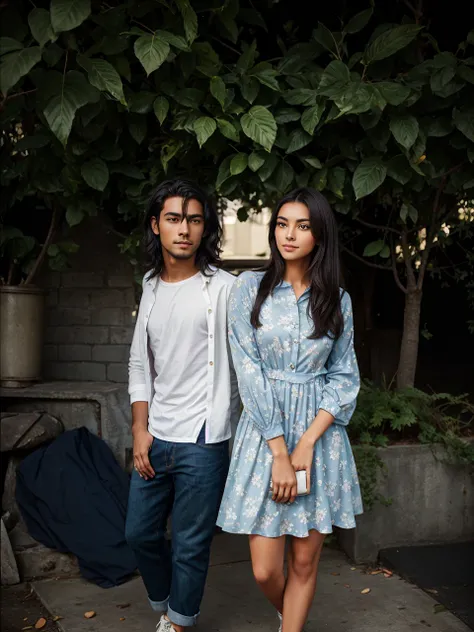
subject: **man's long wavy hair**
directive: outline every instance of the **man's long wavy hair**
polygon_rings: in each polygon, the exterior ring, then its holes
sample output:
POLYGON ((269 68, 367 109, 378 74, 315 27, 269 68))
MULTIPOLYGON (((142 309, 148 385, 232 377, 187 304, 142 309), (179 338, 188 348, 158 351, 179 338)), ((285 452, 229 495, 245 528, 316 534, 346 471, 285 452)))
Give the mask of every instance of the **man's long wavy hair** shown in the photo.
POLYGON ((158 222, 166 200, 173 197, 183 198, 183 210, 185 214, 189 201, 193 199, 202 204, 204 217, 204 230, 201 243, 196 253, 196 263, 202 273, 209 277, 212 273, 211 266, 221 266, 220 258, 222 237, 222 229, 215 203, 198 185, 187 179, 178 178, 168 180, 161 183, 152 194, 149 200, 144 221, 144 244, 146 269, 149 273, 149 279, 160 275, 164 266, 163 250, 159 235, 155 235, 151 227, 151 220, 154 216, 158 222))
POLYGON ((293 202, 303 203, 309 209, 311 231, 317 243, 311 254, 308 271, 310 283, 310 295, 308 303, 308 313, 315 325, 309 339, 317 339, 327 335, 336 339, 340 336, 343 330, 343 319, 341 307, 340 285, 341 279, 337 226, 335 218, 328 202, 324 196, 316 190, 308 187, 303 187, 294 190, 282 198, 272 214, 269 226, 269 241, 271 256, 260 284, 251 315, 251 324, 256 328, 260 328, 260 312, 266 299, 283 280, 285 271, 285 262, 277 247, 275 233, 278 216, 283 205, 293 202))

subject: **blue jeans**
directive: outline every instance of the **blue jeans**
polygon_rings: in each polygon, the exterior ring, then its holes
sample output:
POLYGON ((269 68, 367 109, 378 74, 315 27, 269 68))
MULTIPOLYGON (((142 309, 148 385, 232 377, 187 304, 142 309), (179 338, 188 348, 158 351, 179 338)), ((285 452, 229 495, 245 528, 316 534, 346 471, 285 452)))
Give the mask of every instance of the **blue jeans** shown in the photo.
POLYGON ((149 455, 151 464, 156 474, 154 478, 146 481, 133 471, 131 482, 126 525, 126 539, 135 553, 138 566, 147 590, 150 603, 154 610, 167 613, 171 622, 185 627, 195 625, 198 617, 209 564, 210 547, 215 530, 217 516, 229 466, 229 450, 227 441, 217 444, 205 444, 202 434, 196 444, 166 442, 155 438, 149 455), (168 517, 172 516, 171 546, 165 537, 168 517))

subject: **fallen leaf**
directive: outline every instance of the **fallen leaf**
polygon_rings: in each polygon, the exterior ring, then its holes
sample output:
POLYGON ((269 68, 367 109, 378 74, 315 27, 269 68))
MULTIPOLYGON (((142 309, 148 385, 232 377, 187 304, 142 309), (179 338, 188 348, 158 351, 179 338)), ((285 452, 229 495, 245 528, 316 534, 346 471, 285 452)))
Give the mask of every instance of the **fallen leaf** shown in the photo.
POLYGON ((435 614, 446 611, 446 607, 442 604, 436 604, 434 607, 434 612, 435 614))
POLYGON ((63 617, 62 616, 56 615, 55 617, 54 615, 53 621, 55 622, 63 619, 63 617))
POLYGON ((350 570, 353 571, 357 570, 357 568, 355 567, 351 567, 350 570))
POLYGON ((362 594, 367 594, 371 592, 371 589, 370 588, 366 588, 362 590, 361 593, 362 594))
POLYGON ((332 572, 331 575, 334 576, 338 576, 341 574, 338 572, 332 572))
POLYGON ((22 631, 31 630, 33 629, 33 626, 25 626, 27 627, 23 627, 22 630, 22 631))
POLYGON ((43 617, 39 619, 38 619, 34 627, 36 629, 41 629, 46 626, 47 622, 45 618, 43 617))
POLYGON ((94 611, 89 611, 84 613, 84 618, 89 619, 90 619, 96 616, 96 612, 94 611))
POLYGON ((350 588, 350 585, 348 584, 344 584, 345 589, 346 588, 350 588))
POLYGON ((393 575, 393 571, 390 570, 386 568, 382 568, 381 570, 384 574, 393 575))
POLYGON ((377 575, 383 572, 380 570, 376 570, 374 571, 373 571, 369 574, 373 575, 377 575))
POLYGON ((121 621, 125 621, 126 620, 125 617, 121 617, 120 620, 121 621))
POLYGON ((438 594, 438 590, 434 589, 426 589, 426 592, 428 592, 432 594, 438 594))
POLYGON ((116 607, 120 609, 124 609, 130 607, 131 604, 129 603, 126 603, 122 604, 118 604, 116 607))
POLYGON ((384 577, 387 578, 391 578, 393 575, 394 574, 384 573, 384 577))

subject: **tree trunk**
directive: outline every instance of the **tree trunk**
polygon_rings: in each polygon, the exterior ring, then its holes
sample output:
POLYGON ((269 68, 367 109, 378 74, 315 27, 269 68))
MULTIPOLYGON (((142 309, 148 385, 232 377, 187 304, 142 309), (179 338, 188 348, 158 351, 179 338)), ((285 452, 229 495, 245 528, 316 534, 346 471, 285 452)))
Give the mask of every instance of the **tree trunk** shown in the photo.
POLYGON ((418 289, 412 289, 408 288, 405 301, 404 322, 402 339, 399 363, 397 375, 397 388, 414 387, 418 356, 422 291, 418 289))

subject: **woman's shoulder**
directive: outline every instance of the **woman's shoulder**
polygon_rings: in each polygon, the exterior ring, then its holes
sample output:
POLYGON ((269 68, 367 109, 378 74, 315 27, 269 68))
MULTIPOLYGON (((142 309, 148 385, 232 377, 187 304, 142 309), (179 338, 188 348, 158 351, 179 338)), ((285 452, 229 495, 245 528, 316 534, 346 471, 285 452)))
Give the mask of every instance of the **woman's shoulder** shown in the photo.
POLYGON ((251 289, 259 286, 262 279, 265 273, 261 271, 252 271, 248 270, 241 273, 237 278, 235 282, 235 286, 239 288, 246 288, 251 289))

